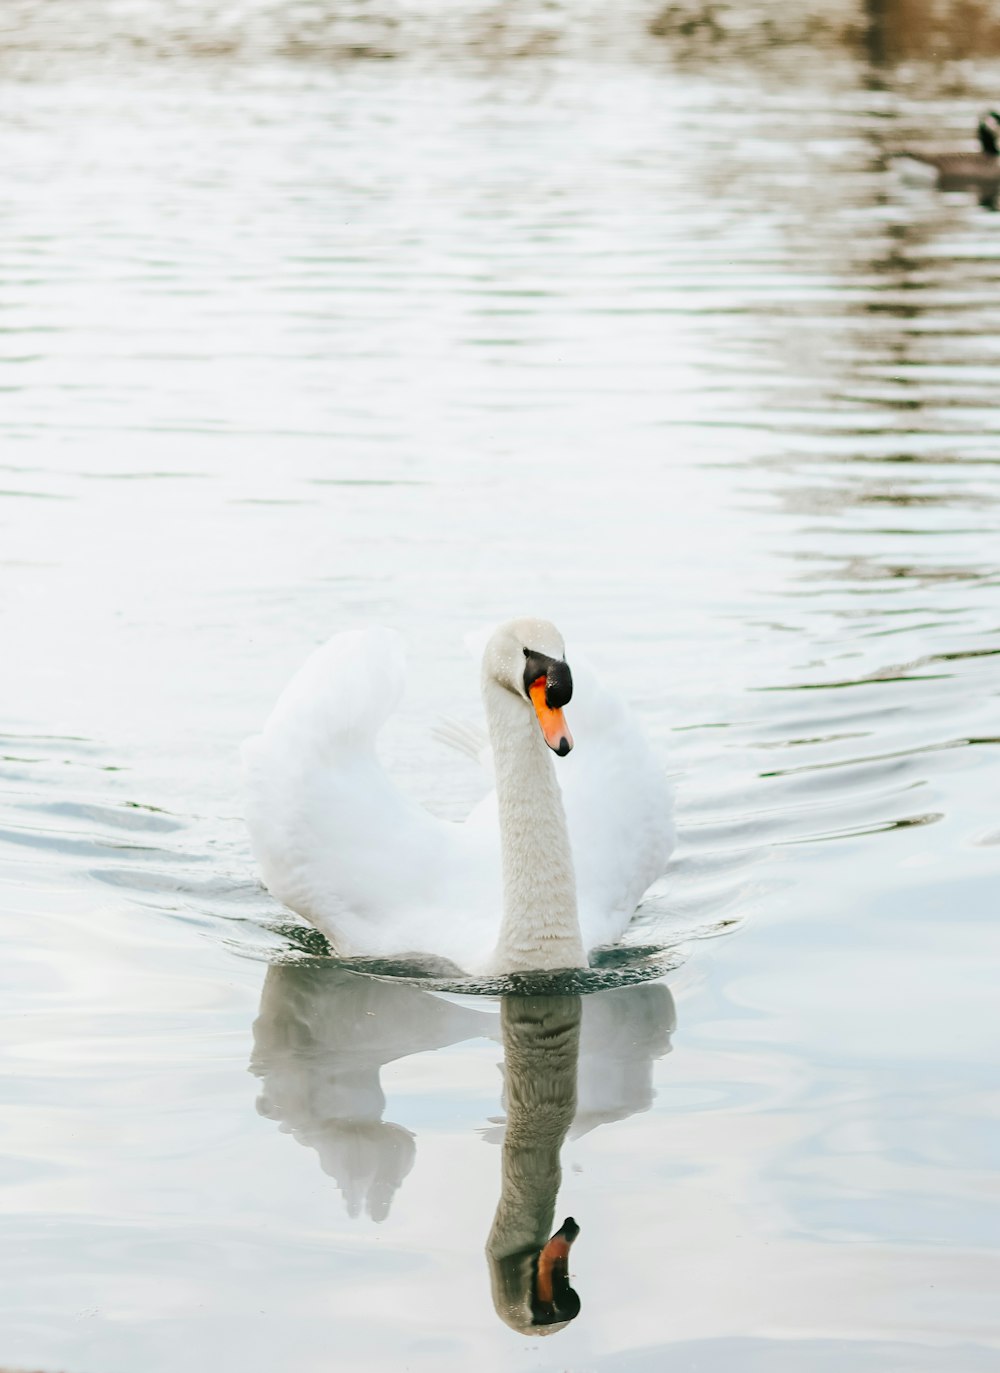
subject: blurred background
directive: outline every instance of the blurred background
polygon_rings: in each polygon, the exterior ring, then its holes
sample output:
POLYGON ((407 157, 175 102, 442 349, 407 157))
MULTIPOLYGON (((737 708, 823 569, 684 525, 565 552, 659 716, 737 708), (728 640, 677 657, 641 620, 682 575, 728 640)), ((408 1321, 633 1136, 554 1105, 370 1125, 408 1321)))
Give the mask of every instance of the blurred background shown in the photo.
POLYGON ((322 60, 475 59, 485 61, 560 55, 640 58, 654 62, 682 58, 758 57, 785 47, 821 48, 828 54, 882 65, 925 59, 936 63, 994 57, 1000 47, 1000 19, 985 0, 775 0, 766 3, 749 0, 678 1, 628 0, 613 8, 586 0, 571 5, 564 0, 472 2, 468 0, 360 0, 335 6, 322 0, 239 0, 225 7, 192 0, 45 0, 9 0, 4 12, 4 54, 19 72, 50 64, 60 54, 85 54, 117 65, 130 59, 196 58, 219 59, 313 58, 322 60))
POLYGON ((977 0, 548 3, 6 0, 0 11, 3 195, 0 243, 0 1100, 0 1199, 4 1228, 0 1365, 79 1373, 289 1369, 794 1370, 969 1373, 1000 1368, 996 1054, 1000 584, 1000 224, 990 177, 947 190, 896 156, 909 147, 975 153, 977 119, 1000 102, 1000 15, 977 0), (600 993, 523 1006, 296 959, 307 942, 257 883, 241 816, 238 751, 310 648, 339 630, 371 621, 397 625, 410 642, 410 689, 383 752, 404 787, 438 813, 460 819, 482 788, 472 767, 429 737, 440 714, 476 717, 477 671, 462 638, 484 622, 542 613, 634 703, 675 784, 679 841, 656 916, 640 925, 600 993), (570 1269, 582 1306, 542 1340, 528 1318, 511 1233, 540 1244, 554 1214, 580 1223, 570 1269), (560 1061, 530 1051, 551 1016, 569 1048, 560 1061), (667 977, 640 983, 639 946, 656 948, 667 977), (556 1134, 535 1138, 531 1099, 550 1102, 556 1134))

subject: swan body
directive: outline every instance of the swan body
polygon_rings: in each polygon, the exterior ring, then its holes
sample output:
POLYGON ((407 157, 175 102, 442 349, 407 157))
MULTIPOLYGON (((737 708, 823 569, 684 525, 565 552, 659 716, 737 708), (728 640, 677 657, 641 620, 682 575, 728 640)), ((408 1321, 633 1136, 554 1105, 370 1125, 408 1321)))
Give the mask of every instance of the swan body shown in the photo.
POLYGON ((281 695, 261 734, 244 744, 247 825, 263 881, 274 896, 322 929, 342 956, 428 955, 443 958, 472 974, 586 966, 586 951, 619 938, 647 887, 663 872, 673 841, 669 787, 628 708, 576 660, 571 679, 559 633, 545 621, 526 619, 502 624, 485 645, 481 683, 497 787, 459 824, 436 818, 397 789, 376 757, 376 736, 404 690, 404 657, 401 636, 385 627, 341 633, 313 653, 281 695), (579 746, 567 757, 572 742, 561 708, 568 703, 579 746))

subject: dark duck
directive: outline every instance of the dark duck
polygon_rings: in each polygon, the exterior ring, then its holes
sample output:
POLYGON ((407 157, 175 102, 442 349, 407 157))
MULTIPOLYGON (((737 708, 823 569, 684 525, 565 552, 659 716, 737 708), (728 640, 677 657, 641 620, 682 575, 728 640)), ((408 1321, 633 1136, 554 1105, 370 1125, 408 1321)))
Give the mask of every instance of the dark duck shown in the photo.
POLYGON ((902 156, 932 168, 937 174, 938 188, 945 189, 979 188, 988 190, 1000 187, 1000 113, 991 110, 981 117, 977 130, 980 151, 957 152, 922 149, 906 149, 902 156))

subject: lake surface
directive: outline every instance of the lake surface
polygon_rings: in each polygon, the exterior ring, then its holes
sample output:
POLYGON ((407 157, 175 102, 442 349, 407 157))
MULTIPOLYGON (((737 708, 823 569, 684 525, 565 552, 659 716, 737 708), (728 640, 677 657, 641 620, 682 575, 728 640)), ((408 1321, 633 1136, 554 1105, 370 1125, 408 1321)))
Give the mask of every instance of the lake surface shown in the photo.
MULTIPOLYGON (((289 60, 284 37, 245 53, 179 40, 148 57, 131 30, 107 49, 57 25, 66 8, 20 5, 27 37, 3 59, 5 198, 0 254, 0 763, 1 1211, 0 1364, 65 1373, 336 1369, 969 1373, 1000 1368, 998 881, 1000 877, 1000 219, 973 196, 908 183, 888 154, 918 137, 962 143, 994 91, 976 66, 891 73, 844 45, 678 54, 668 43, 544 49, 519 61, 428 55, 382 63, 289 60), (475 996, 293 958, 303 943, 256 881, 240 814, 238 751, 308 650, 337 630, 374 621, 397 625, 411 644, 411 690, 383 750, 403 786, 439 813, 461 817, 482 788, 472 766, 430 737, 441 714, 475 718, 478 674, 462 643, 467 630, 522 612, 548 615, 634 702, 675 783, 679 840, 657 916, 630 939, 663 950, 659 979, 628 952, 594 995, 475 996), (522 1259, 569 1215, 581 1227, 569 1264, 580 1310, 559 1290, 535 1330, 522 1259)), ((140 35, 155 6, 116 10, 140 35)))

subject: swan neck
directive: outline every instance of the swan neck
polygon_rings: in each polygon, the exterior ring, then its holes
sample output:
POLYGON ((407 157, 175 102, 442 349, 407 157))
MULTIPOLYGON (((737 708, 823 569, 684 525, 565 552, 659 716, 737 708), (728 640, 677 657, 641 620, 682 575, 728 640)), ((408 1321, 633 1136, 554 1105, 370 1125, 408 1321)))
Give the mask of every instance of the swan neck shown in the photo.
POLYGON ((503 910, 499 937, 491 968, 498 973, 588 966, 578 920, 575 876, 565 815, 551 751, 547 748, 530 705, 488 676, 483 683, 483 694, 494 756, 502 858, 503 910))

